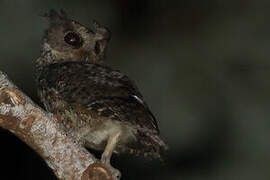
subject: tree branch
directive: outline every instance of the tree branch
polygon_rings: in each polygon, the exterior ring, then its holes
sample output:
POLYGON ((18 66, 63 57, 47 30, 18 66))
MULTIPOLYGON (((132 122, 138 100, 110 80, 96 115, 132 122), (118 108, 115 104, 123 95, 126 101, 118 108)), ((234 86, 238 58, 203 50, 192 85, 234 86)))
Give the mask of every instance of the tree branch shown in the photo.
POLYGON ((59 179, 93 180, 91 179, 100 180, 114 180, 118 178, 113 175, 118 170, 106 166, 98 162, 93 155, 92 155, 84 148, 80 144, 77 140, 76 135, 66 133, 61 124, 51 114, 44 111, 14 85, 5 74, 0 71, 0 127, 9 130, 32 148, 46 161, 48 165, 59 179))

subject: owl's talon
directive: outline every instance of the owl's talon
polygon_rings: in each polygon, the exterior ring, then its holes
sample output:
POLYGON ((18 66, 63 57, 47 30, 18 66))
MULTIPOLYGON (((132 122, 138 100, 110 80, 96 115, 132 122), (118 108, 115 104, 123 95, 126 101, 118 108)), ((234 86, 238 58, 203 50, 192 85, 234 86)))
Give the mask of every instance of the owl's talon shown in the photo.
POLYGON ((114 178, 115 179, 120 180, 121 178, 121 172, 113 167, 109 164, 104 163, 104 165, 108 167, 110 170, 111 168, 112 175, 114 178))
POLYGON ((112 177, 116 177, 114 178, 118 180, 121 178, 121 172, 119 170, 115 169, 114 168, 112 175, 114 176, 112 177))
POLYGON ((110 165, 110 159, 108 159, 108 157, 103 154, 102 153, 101 162, 106 165, 110 165))
POLYGON ((108 138, 107 143, 107 144, 101 158, 101 162, 106 165, 110 165, 110 160, 113 152, 119 140, 121 133, 122 132, 118 132, 118 133, 112 135, 108 138))

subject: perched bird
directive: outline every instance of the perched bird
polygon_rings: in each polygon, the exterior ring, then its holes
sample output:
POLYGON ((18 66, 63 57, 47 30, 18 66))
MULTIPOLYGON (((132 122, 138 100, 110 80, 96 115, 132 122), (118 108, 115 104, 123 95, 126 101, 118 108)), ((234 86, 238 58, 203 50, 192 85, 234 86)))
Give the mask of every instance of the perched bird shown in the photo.
POLYGON ((62 123, 67 133, 71 133, 75 135, 84 146, 91 149, 104 150, 101 159, 103 163, 110 165, 110 159, 113 152, 120 153, 125 152, 133 154, 140 155, 150 158, 159 158, 162 150, 168 147, 160 137, 157 123, 155 118, 151 112, 138 89, 130 79, 119 71, 111 69, 104 61, 106 48, 110 37, 108 29, 94 22, 94 30, 90 30, 79 23, 68 18, 67 14, 63 11, 58 12, 52 10, 43 16, 49 21, 49 26, 42 40, 40 57, 36 60, 36 79, 38 90, 38 94, 47 111, 48 111, 59 117, 59 122, 62 123))

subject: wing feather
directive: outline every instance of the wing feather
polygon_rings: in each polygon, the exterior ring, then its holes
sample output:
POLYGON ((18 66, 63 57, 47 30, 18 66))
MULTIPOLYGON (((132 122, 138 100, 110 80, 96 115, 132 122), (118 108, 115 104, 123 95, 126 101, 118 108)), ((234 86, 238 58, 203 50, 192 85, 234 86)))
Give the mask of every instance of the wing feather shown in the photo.
POLYGON ((39 78, 43 80, 40 84, 41 88, 44 87, 53 89, 61 99, 69 104, 78 104, 87 109, 98 113, 99 115, 109 117, 124 122, 128 122, 134 125, 152 130, 158 133, 159 132, 156 120, 154 116, 149 109, 141 94, 135 84, 125 75, 120 72, 105 66, 94 64, 70 62, 69 63, 53 64, 44 69, 39 78))

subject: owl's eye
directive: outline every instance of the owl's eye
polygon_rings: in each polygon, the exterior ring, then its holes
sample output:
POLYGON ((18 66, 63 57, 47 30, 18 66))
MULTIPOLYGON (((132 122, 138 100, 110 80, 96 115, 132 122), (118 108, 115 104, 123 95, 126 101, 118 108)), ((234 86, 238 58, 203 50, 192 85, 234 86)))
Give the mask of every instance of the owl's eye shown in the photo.
POLYGON ((95 54, 99 54, 101 51, 101 45, 100 41, 97 41, 94 48, 95 52, 95 54))
POLYGON ((79 34, 75 32, 67 32, 64 37, 64 41, 68 44, 74 47, 78 48, 82 46, 82 40, 79 34))

